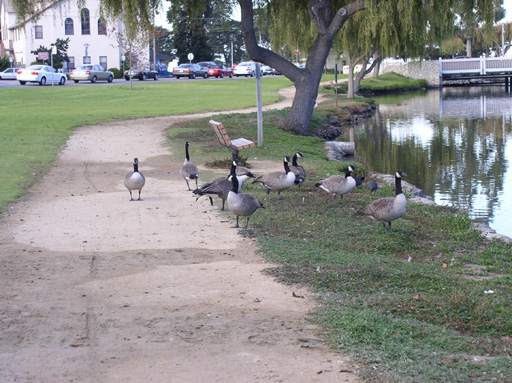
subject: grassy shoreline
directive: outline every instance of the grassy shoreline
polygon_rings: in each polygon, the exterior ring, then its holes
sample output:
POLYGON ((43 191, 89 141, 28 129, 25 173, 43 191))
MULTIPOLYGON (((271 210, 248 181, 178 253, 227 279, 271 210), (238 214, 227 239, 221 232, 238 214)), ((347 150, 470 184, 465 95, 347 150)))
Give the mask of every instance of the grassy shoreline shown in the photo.
MULTIPOLYGON (((326 161, 322 140, 314 137, 296 137, 278 128, 279 120, 286 112, 264 113, 264 147, 242 151, 249 161, 278 160, 299 150, 307 156, 300 162, 306 169, 308 178, 300 191, 296 189, 282 194, 281 202, 273 192, 269 197, 262 188, 251 184, 244 186, 244 190, 258 197, 266 207, 251 218, 251 228, 240 233, 256 239, 262 255, 267 261, 279 265, 266 271, 283 283, 307 286, 318 298, 318 308, 311 318, 324 329, 322 336, 337 351, 349 354, 361 367, 359 373, 367 382, 459 382, 488 381, 507 382, 512 373, 512 289, 512 245, 496 240, 489 242, 472 225, 466 214, 446 207, 409 204, 406 215, 394 224, 395 231, 391 234, 382 233, 380 224, 365 218, 353 217, 355 211, 375 198, 393 195, 392 186, 381 187, 375 196, 365 187, 357 188, 341 201, 314 187, 316 180, 339 172, 349 164, 326 161)), ((169 130, 170 144, 179 148, 185 140, 194 141, 197 161, 229 159, 229 153, 211 138, 212 133, 204 129, 207 120, 197 120, 169 130)), ((256 128, 256 115, 233 115, 214 116, 229 127, 230 134, 252 138, 256 128)), ((364 166, 357 164, 358 168, 365 172, 364 166)))

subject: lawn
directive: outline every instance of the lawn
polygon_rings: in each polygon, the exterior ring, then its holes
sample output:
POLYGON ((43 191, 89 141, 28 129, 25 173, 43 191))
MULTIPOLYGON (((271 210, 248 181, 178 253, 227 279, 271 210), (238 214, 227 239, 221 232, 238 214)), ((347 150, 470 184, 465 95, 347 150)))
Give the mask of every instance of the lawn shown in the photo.
MULTIPOLYGON (((248 80, 198 81, 186 81, 148 84, 136 81, 131 91, 129 85, 65 86, 46 87, 32 86, 2 89, 3 100, 12 100, 0 104, 0 136, 4 169, 0 175, 0 212, 6 204, 13 201, 24 192, 26 186, 43 173, 52 161, 75 127, 117 120, 154 116, 185 114, 207 111, 240 109, 256 105, 256 90, 255 81, 248 80)), ((279 100, 278 89, 291 85, 290 81, 282 76, 262 79, 262 100, 265 105, 279 100)))

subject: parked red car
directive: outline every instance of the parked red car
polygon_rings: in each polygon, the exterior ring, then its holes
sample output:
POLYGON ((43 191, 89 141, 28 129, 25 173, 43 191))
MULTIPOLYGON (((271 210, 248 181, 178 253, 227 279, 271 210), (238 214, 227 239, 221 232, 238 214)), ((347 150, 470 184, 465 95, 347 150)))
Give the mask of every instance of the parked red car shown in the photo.
POLYGON ((208 68, 208 72, 209 76, 214 76, 218 78, 223 78, 226 76, 232 78, 233 76, 233 70, 222 65, 216 65, 216 66, 208 68))

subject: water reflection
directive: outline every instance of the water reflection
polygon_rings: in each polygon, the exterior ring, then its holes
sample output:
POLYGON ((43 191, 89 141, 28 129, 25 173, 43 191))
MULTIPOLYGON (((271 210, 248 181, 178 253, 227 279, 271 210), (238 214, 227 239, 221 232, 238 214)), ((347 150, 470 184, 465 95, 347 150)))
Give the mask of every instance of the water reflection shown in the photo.
MULTIPOLYGON (((474 87, 470 88, 446 88, 399 97, 380 97, 378 110, 374 117, 357 126, 354 131, 357 154, 369 167, 379 172, 392 174, 396 169, 403 168, 408 175, 408 181, 423 189, 425 193, 434 197, 436 203, 454 205, 468 210, 470 216, 488 224, 502 234, 512 236, 512 225, 508 224, 512 215, 512 171, 508 163, 512 160, 512 130, 511 126, 512 106, 512 96, 502 87, 474 87)), ((349 140, 348 134, 341 139, 349 140)))

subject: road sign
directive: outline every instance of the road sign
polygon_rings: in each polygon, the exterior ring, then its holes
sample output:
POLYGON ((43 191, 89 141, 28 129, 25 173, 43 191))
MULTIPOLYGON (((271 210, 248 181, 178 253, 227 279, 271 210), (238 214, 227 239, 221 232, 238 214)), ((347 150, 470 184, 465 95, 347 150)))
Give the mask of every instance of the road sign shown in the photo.
POLYGON ((194 59, 194 55, 193 53, 189 53, 187 57, 189 60, 190 61, 192 61, 194 59))
POLYGON ((300 52, 299 48, 296 48, 295 53, 297 56, 300 52))
POLYGON ((48 60, 49 58, 49 53, 45 51, 41 52, 38 52, 38 59, 41 60, 48 60))

